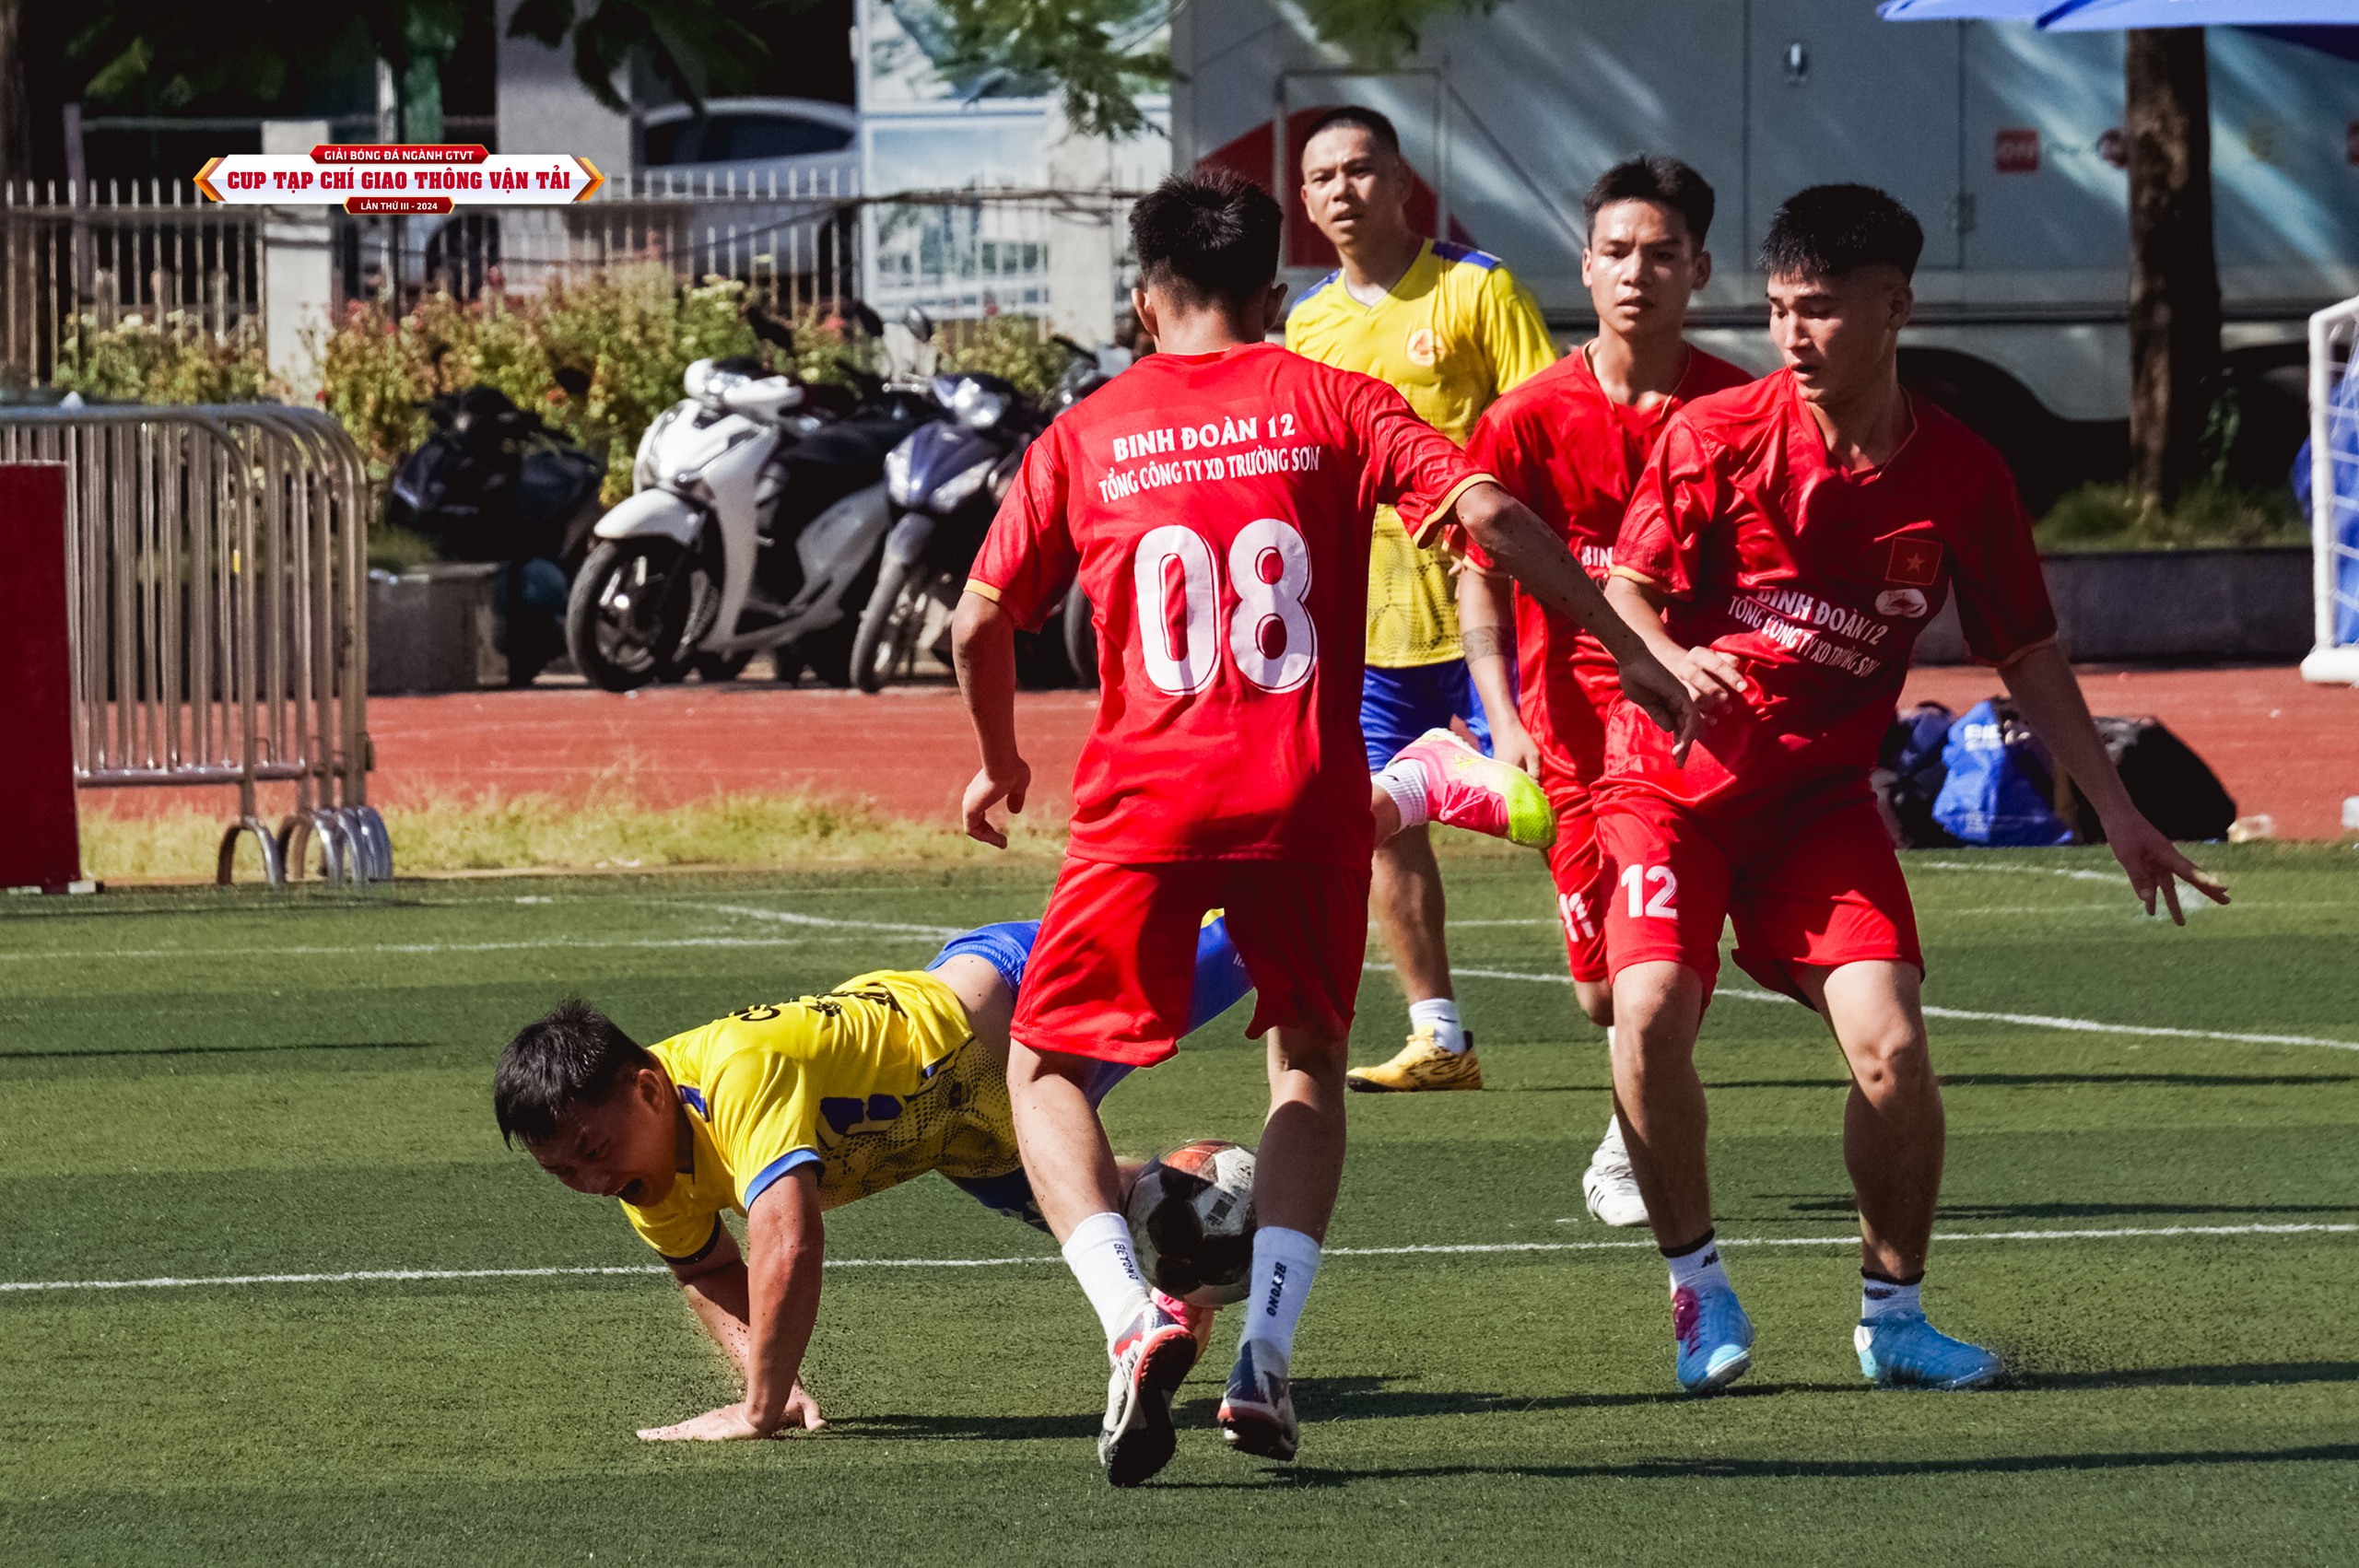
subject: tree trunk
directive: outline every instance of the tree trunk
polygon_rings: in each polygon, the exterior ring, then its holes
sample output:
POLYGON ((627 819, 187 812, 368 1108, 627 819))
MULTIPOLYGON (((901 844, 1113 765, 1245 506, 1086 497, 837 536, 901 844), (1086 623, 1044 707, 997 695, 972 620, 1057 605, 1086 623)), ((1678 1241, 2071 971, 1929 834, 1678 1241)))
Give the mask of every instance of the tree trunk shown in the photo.
POLYGON ((2221 298, 2214 247, 2205 35, 2200 28, 2130 30, 2126 35, 2126 125, 2130 227, 2131 486, 2154 504, 2169 505, 2199 471, 2203 436, 2220 377, 2221 298))
POLYGON ((31 125, 24 68, 26 12, 22 0, 0 0, 0 184, 32 178, 31 125))

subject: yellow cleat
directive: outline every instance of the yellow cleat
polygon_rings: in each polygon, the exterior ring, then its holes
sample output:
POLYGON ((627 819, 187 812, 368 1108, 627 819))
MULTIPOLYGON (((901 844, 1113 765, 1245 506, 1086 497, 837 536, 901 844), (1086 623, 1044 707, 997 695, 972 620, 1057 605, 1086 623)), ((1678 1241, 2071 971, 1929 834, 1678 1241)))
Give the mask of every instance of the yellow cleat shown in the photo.
POLYGON ((1468 1047, 1462 1053, 1450 1053, 1438 1046, 1432 1029, 1422 1028, 1412 1034, 1397 1056, 1379 1065, 1350 1071, 1345 1077, 1348 1089, 1359 1092, 1420 1092, 1480 1090, 1483 1085, 1482 1071, 1473 1049, 1472 1031, 1468 1033, 1468 1047))

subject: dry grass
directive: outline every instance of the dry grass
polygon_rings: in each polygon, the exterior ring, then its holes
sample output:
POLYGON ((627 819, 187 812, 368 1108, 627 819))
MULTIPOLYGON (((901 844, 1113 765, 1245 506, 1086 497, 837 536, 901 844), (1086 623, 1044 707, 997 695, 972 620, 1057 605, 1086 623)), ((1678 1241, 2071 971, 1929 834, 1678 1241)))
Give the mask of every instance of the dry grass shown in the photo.
MULTIPOLYGON (((574 802, 539 795, 456 798, 384 811, 399 873, 546 869, 636 869, 689 865, 792 869, 817 864, 957 862, 997 856, 947 825, 910 823, 858 806, 786 796, 745 794, 654 811, 621 796, 574 802)), ((215 813, 188 809, 162 815, 125 818, 86 813, 81 825, 85 874, 107 881, 211 879, 224 819, 215 813)), ((1034 857, 1052 857, 1062 850, 1065 824, 1018 818, 1010 851, 1034 857)), ((251 843, 241 849, 240 880, 261 874, 251 843)))

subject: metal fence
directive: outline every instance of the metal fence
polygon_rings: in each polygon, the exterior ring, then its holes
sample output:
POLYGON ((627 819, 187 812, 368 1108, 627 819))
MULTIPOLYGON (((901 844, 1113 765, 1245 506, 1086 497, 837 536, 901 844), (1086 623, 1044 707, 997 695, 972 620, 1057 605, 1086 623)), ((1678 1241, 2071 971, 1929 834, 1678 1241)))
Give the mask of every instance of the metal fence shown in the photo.
MULTIPOLYGON (((438 288, 471 299, 487 288, 530 291, 630 264, 661 263, 684 282, 717 276, 739 280, 785 315, 861 298, 888 314, 916 304, 945 320, 1002 312, 1049 314, 1060 289, 1075 290, 1086 311, 1115 315, 1126 283, 1125 225, 1133 193, 991 188, 861 197, 845 168, 727 178, 655 175, 613 181, 589 201, 557 207, 464 208, 447 216, 397 218, 329 214, 334 310, 349 301, 438 288)), ((0 184, 0 388, 50 385, 87 348, 88 334, 115 329, 132 315, 162 331, 261 334, 266 293, 268 209, 206 203, 186 181, 0 184)))
POLYGON ((66 463, 72 737, 79 786, 236 785, 241 805, 219 847, 218 880, 229 882, 241 836, 253 837, 271 884, 302 875, 313 854, 329 882, 381 880, 392 876, 392 851, 381 817, 367 805, 365 538, 368 489, 358 450, 334 422, 315 411, 254 404, 172 408, 0 409, 0 460, 66 463), (268 780, 293 784, 294 807, 276 826, 264 819, 257 786, 268 780))

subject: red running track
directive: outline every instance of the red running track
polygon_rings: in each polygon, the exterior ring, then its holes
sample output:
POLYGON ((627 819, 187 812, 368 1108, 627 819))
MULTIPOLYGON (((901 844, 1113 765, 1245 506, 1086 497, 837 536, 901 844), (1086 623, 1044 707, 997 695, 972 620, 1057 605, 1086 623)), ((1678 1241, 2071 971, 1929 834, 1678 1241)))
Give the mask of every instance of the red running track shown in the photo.
MULTIPOLYGON (((369 719, 379 759, 371 796, 381 803, 418 804, 456 796, 546 794, 571 801, 609 794, 657 808, 731 793, 780 791, 868 804, 890 815, 950 824, 976 756, 957 694, 945 685, 895 688, 875 696, 747 684, 658 688, 622 697, 580 686, 371 700, 369 719)), ((2337 838, 2343 798, 2359 794, 2359 691, 2306 685, 2292 668, 2083 671, 2083 685, 2096 713, 2160 717, 2212 765, 2245 813, 2271 815, 2279 837, 2337 838)), ((1070 778, 1095 706, 1093 693, 1033 693, 1019 698, 1019 726, 1038 785, 1033 812, 1061 818, 1068 809, 1070 778)), ((1910 674, 1906 701, 1931 698, 1961 710, 2001 688, 1988 670, 1931 667, 1910 674)), ((194 806, 220 810, 217 791, 143 790, 86 794, 85 809, 123 813, 194 806)))

